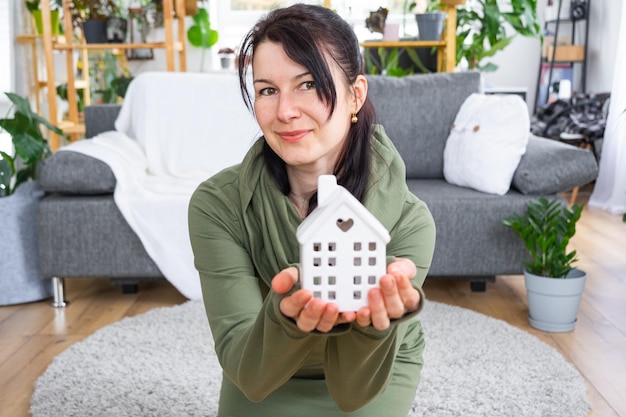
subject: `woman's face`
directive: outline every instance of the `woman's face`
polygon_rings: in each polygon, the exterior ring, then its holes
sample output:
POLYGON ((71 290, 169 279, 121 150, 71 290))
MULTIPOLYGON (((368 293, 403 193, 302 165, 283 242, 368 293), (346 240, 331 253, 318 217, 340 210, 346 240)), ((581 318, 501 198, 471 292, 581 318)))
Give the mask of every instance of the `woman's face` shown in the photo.
POLYGON ((254 107, 257 120, 269 145, 280 158, 284 160, 288 167, 301 169, 316 174, 332 174, 351 124, 351 116, 361 108, 361 90, 366 91, 365 79, 361 76, 353 89, 345 83, 338 66, 332 60, 330 65, 337 92, 337 107, 329 119, 329 108, 317 95, 313 78, 306 68, 290 59, 284 51, 282 45, 268 41, 259 44, 255 51, 253 62, 253 79, 255 95, 254 107))

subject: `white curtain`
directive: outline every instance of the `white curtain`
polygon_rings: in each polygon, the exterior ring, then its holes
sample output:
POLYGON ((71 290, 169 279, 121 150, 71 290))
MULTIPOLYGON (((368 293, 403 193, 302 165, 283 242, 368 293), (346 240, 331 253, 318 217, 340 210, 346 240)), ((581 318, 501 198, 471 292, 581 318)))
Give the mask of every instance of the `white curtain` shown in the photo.
POLYGON ((601 208, 614 214, 621 214, 626 212, 626 5, 622 5, 621 21, 617 46, 615 64, 607 124, 603 141, 599 173, 595 186, 589 201, 589 206, 601 208))

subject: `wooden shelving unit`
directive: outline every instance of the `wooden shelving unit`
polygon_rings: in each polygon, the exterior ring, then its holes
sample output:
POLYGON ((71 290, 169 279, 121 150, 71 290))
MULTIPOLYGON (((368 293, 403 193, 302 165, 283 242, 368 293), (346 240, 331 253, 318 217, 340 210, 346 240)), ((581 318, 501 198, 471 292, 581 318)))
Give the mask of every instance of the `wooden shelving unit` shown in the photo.
MULTIPOLYGON (((77 42, 70 36, 52 36, 49 1, 43 1, 39 4, 42 10, 43 26, 43 35, 21 35, 16 38, 19 43, 31 43, 33 52, 33 61, 35 81, 34 86, 37 97, 37 108, 39 112, 39 95, 42 89, 46 88, 49 113, 47 118, 54 124, 58 119, 55 70, 53 59, 54 50, 65 53, 68 89, 67 93, 69 106, 68 113, 68 119, 58 123, 59 127, 73 139, 78 138, 84 131, 84 125, 79 121, 78 106, 76 98, 77 89, 83 90, 85 106, 90 104, 89 90, 88 59, 88 51, 102 51, 107 50, 123 55, 127 49, 144 49, 149 48, 165 50, 167 71, 186 71, 186 55, 185 10, 184 0, 164 0, 163 5, 165 41, 156 43, 122 43, 88 44, 82 39, 77 42), (42 42, 43 58, 45 65, 45 80, 40 81, 38 75, 38 61, 37 42, 42 42), (77 80, 75 72, 74 51, 80 51, 83 64, 82 78, 77 80), (177 34, 174 33, 174 20, 177 20, 177 34)), ((70 9, 71 0, 62 0, 63 28, 72 28, 70 9)), ((57 134, 51 133, 49 138, 52 151, 56 150, 60 145, 60 140, 57 134)), ((72 33, 72 29, 66 29, 66 33, 72 33)))
POLYGON ((465 4, 466 0, 440 0, 440 9, 446 13, 445 25, 441 40, 437 41, 370 41, 361 43, 362 48, 403 48, 426 47, 437 47, 437 67, 439 72, 451 72, 454 70, 456 61, 456 28, 457 14, 456 7, 465 4))

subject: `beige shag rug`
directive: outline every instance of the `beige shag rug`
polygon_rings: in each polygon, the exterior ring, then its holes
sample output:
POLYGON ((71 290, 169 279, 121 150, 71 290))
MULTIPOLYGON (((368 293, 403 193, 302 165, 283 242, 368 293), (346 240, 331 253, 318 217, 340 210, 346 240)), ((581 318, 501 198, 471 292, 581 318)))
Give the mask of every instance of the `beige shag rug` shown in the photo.
MULTIPOLYGON (((149 416, 153 417, 216 416, 221 377, 220 367, 215 356, 202 302, 189 302, 178 306, 155 309, 138 316, 124 319, 102 329, 58 355, 37 382, 31 402, 32 417, 127 417, 149 416)), ((506 323, 469 310, 430 301, 421 315, 426 335, 425 365, 420 385, 409 416, 450 417, 522 417, 526 416, 583 417, 588 415, 589 406, 584 381, 577 371, 554 349, 537 338, 506 323)))

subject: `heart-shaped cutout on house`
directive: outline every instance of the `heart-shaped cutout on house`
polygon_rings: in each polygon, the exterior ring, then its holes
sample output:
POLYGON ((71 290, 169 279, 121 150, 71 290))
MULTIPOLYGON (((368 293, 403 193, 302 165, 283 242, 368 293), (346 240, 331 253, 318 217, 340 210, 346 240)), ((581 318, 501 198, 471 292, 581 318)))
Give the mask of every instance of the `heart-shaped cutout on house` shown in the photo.
POLYGON ((344 232, 346 232, 352 227, 354 223, 352 219, 351 218, 346 220, 339 218, 336 222, 337 226, 344 232))

